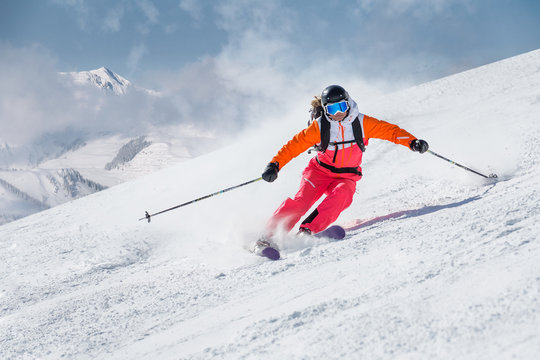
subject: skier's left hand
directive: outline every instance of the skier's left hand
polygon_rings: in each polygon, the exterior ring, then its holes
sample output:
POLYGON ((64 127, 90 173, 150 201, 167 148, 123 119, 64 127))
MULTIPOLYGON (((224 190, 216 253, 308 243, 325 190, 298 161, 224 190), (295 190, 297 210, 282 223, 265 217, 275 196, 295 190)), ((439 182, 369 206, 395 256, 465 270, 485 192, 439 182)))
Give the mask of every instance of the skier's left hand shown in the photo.
POLYGON ((421 153, 422 153, 426 152, 429 148, 429 146, 427 142, 423 140, 420 140, 416 139, 412 141, 411 140, 410 147, 412 151, 415 151, 421 153))

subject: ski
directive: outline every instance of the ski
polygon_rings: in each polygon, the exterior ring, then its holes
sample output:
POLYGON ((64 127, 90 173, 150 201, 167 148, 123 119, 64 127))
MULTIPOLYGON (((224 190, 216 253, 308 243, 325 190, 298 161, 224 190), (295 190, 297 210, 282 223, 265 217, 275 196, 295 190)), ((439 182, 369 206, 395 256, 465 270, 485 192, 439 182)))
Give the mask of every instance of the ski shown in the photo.
POLYGON ((272 247, 267 247, 262 250, 261 255, 262 256, 274 261, 280 259, 280 252, 276 249, 272 247))
POLYGON ((326 238, 332 241, 338 241, 344 239, 346 235, 346 232, 344 228, 338 225, 333 225, 319 233, 315 234, 315 237, 322 238, 326 238))
POLYGON ((269 241, 263 240, 258 240, 255 244, 252 250, 253 253, 260 256, 265 257, 271 260, 279 260, 280 258, 280 253, 276 246, 271 244, 269 241))
MULTIPOLYGON (((270 242, 266 240, 258 240, 251 251, 258 256, 265 257, 271 260, 280 260, 280 253, 276 246, 270 242)), ((334 225, 321 232, 314 235, 314 237, 327 239, 331 241, 338 241, 344 239, 346 235, 346 232, 344 228, 338 225, 334 225)))

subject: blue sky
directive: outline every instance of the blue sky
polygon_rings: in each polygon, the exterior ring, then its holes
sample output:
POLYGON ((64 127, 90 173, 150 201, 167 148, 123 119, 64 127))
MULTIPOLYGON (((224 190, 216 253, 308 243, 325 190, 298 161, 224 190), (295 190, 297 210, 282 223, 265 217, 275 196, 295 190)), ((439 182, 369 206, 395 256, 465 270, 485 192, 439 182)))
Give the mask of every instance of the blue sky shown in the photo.
MULTIPOLYGON (((239 62, 275 67, 290 74, 330 58, 340 58, 339 65, 360 76, 418 82, 440 77, 528 51, 540 48, 540 1, 534 0, 332 0, 288 1, 274 0, 258 1, 160 0, 2 0, 0 4, 0 40, 14 47, 42 46, 54 58, 59 71, 89 70, 105 66, 132 80, 144 82, 149 74, 175 72, 209 58, 218 57, 232 47, 238 46, 239 62), (262 49, 253 42, 267 43, 269 49, 262 49), (262 50, 262 54, 249 51, 262 50)), ((324 71, 332 71, 332 64, 325 64, 324 71)))
POLYGON ((133 136, 144 135, 151 129, 188 124, 200 132, 224 131, 236 136, 239 129, 246 129, 280 118, 294 130, 304 126, 311 97, 330 84, 342 84, 363 108, 380 95, 540 48, 540 0, 317 0, 302 1, 270 0, 0 0, 0 145, 25 146, 45 141, 72 141, 81 136, 98 136, 104 132, 125 132, 127 128, 133 136), (137 85, 159 91, 160 97, 146 97, 135 91, 122 99, 107 96, 94 89, 75 89, 58 79, 58 72, 91 70, 106 66, 137 85))

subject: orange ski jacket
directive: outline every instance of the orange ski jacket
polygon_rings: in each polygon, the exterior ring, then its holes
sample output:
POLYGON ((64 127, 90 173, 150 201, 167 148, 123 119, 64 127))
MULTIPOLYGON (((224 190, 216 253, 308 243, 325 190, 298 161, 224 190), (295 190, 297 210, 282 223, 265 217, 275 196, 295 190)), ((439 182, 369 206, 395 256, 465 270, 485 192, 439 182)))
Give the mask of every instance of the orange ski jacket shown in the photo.
MULTIPOLYGON (((352 131, 352 121, 358 116, 362 127, 364 138, 364 143, 367 145, 369 138, 375 138, 385 140, 408 147, 412 141, 417 138, 398 126, 366 115, 360 114, 354 101, 350 100, 351 106, 350 114, 341 122, 331 121, 331 136, 330 140, 331 144, 335 142, 342 142, 354 140, 354 135, 352 131)), ((272 158, 271 162, 278 162, 280 170, 291 160, 311 147, 321 143, 321 138, 320 123, 321 119, 319 118, 297 134, 286 144, 280 149, 276 155, 272 158)), ((358 168, 361 173, 360 165, 362 160, 362 152, 355 142, 348 144, 329 145, 325 152, 319 152, 316 157, 317 162, 326 164, 336 168, 358 168)))

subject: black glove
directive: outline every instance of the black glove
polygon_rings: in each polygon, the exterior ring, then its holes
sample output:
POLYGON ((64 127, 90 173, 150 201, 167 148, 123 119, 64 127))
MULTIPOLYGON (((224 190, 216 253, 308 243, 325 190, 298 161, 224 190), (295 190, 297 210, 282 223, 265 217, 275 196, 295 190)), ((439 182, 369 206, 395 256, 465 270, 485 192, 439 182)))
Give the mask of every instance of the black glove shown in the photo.
POLYGON ((427 142, 423 140, 414 139, 410 144, 410 147, 412 151, 414 151, 422 153, 426 152, 429 148, 429 146, 427 142))
POLYGON ((279 165, 277 162, 272 162, 267 165, 262 174, 262 178, 266 181, 269 182, 273 182, 278 177, 279 165))

